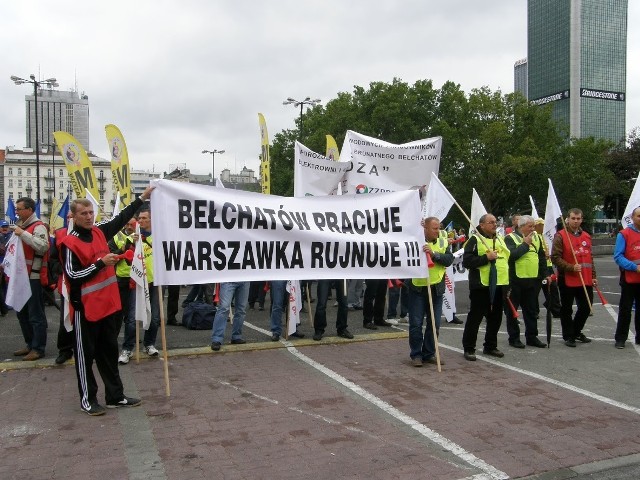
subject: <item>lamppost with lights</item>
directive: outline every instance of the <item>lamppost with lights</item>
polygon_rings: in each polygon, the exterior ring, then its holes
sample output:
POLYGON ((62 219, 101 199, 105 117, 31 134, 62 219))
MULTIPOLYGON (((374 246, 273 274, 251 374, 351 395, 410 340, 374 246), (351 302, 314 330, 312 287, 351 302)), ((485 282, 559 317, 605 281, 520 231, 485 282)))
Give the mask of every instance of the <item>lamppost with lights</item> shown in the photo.
POLYGON ((204 150, 203 149, 202 154, 211 154, 212 156, 212 182, 215 186, 215 154, 217 153, 221 154, 225 153, 225 150, 220 150, 214 149, 212 150, 204 150))
POLYGON ((283 105, 288 105, 293 104, 297 108, 299 105, 300 109, 300 138, 302 135, 302 129, 303 107, 306 105, 312 107, 320 103, 321 101, 320 99, 316 99, 312 100, 308 97, 301 101, 289 97, 286 101, 283 102, 283 105))
POLYGON ((20 85, 26 83, 32 84, 34 88, 34 94, 35 134, 36 167, 37 180, 36 185, 36 202, 40 203, 40 179, 39 142, 38 109, 38 90, 41 86, 58 87, 58 84, 56 78, 51 78, 40 81, 36 80, 35 75, 31 74, 28 80, 15 76, 11 76, 10 78, 16 85, 20 85))

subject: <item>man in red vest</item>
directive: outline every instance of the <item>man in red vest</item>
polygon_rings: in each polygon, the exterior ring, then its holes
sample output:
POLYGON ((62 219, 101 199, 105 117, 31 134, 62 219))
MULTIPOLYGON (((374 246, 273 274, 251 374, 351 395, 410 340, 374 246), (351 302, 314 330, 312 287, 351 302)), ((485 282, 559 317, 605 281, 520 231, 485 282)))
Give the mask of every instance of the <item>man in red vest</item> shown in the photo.
POLYGON ((118 256, 110 252, 107 242, 123 227, 150 196, 154 187, 148 187, 140 196, 110 221, 94 225, 94 213, 92 203, 86 199, 75 199, 70 206, 74 228, 62 239, 61 246, 64 274, 70 287, 71 316, 76 340, 74 354, 82 411, 92 416, 105 414, 105 409, 97 401, 97 385, 92 368, 94 359, 105 386, 106 408, 128 407, 140 405, 141 400, 125 396, 118 369, 117 314, 121 308, 120 300, 114 266, 119 260, 118 256))
POLYGON ((640 217, 640 207, 636 207, 633 211, 631 217, 633 224, 618 233, 613 258, 621 270, 620 282, 621 294, 615 338, 615 348, 620 349, 625 348, 625 343, 628 337, 633 305, 635 301, 635 344, 640 345, 640 217))
POLYGON ((576 341, 583 343, 590 343, 591 339, 587 338, 582 331, 590 313, 593 300, 593 286, 597 285, 596 275, 592 255, 592 243, 590 235, 581 228, 583 214, 580 209, 574 208, 569 211, 565 229, 556 234, 553 240, 551 256, 552 263, 558 268, 558 284, 561 300, 561 321, 563 338, 567 347, 576 347, 576 341), (574 301, 576 302, 577 310, 574 317, 572 310, 574 301))
POLYGON ((22 240, 31 290, 31 296, 23 308, 17 314, 25 342, 27 347, 14 352, 14 356, 23 356, 24 361, 33 361, 44 357, 47 338, 47 321, 44 309, 42 285, 40 279, 40 270, 47 267, 45 258, 49 248, 49 235, 46 227, 35 214, 35 203, 33 199, 26 197, 17 199, 15 209, 19 219, 13 234, 20 236, 22 240))

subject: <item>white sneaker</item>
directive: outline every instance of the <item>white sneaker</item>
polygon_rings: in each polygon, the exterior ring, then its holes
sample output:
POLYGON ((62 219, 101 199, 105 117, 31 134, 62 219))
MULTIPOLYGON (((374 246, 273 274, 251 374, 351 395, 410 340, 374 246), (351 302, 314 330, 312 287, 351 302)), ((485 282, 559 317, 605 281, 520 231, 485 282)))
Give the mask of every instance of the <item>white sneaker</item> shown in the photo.
POLYGON ((148 356, 158 356, 159 352, 158 351, 154 345, 150 345, 145 347, 145 351, 148 356))
POLYGON ((408 316, 403 316, 405 317, 400 317, 397 322, 399 324, 408 324, 408 316))
POLYGON ((387 322, 390 324, 395 326, 398 325, 398 320, 394 319, 389 319, 388 317, 387 322))
POLYGON ((118 359, 118 363, 123 365, 128 363, 132 355, 131 351, 125 349, 124 351, 123 349, 118 359))

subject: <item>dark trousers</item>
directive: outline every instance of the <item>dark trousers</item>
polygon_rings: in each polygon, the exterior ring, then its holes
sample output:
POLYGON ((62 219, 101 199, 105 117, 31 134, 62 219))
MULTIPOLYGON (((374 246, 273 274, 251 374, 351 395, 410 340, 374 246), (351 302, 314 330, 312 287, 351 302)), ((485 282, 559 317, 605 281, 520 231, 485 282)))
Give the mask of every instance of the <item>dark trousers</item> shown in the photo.
POLYGON ((126 318, 129 314, 129 307, 130 297, 132 289, 130 287, 130 278, 125 279, 119 276, 118 281, 118 287, 121 304, 121 310, 115 313, 116 331, 118 336, 122 326, 126 318))
POLYGON ((363 306, 363 325, 371 322, 380 323, 384 321, 385 306, 387 287, 387 279, 372 279, 370 280, 366 280, 366 285, 364 293, 363 306))
POLYGON ((180 285, 168 285, 167 288, 167 323, 177 323, 176 314, 177 316, 178 311, 180 291, 180 285))
POLYGON ((489 288, 479 288, 470 290, 469 296, 470 300, 470 308, 465 325, 462 339, 463 347, 465 352, 475 352, 478 332, 481 322, 485 316, 487 319, 487 324, 484 343, 484 349, 489 350, 497 348, 497 335, 501 325, 502 320, 503 302, 503 287, 497 285, 493 302, 491 302, 489 288))
POLYGON ((252 309, 257 301, 260 307, 264 308, 265 299, 266 295, 265 286, 265 281, 251 281, 250 284, 248 303, 252 309))
POLYGON ((98 388, 93 371, 94 360, 105 386, 105 399, 107 403, 114 403, 120 401, 124 396, 122 382, 119 375, 118 364, 118 350, 116 320, 115 315, 110 315, 99 321, 92 322, 80 317, 79 312, 75 314, 74 323, 76 346, 74 351, 75 365, 82 408, 89 408, 91 403, 97 402, 97 394, 98 388))
POLYGON ((57 348, 60 353, 67 352, 72 353, 75 345, 75 334, 73 330, 69 332, 66 328, 64 324, 64 300, 65 299, 61 298, 61 307, 59 313, 59 327, 57 335, 57 348))
POLYGON ((338 304, 336 323, 336 330, 339 334, 347 328, 348 307, 344 285, 344 281, 340 280, 318 280, 317 287, 317 300, 314 318, 314 328, 316 332, 324 333, 327 325, 326 310, 326 306, 332 286, 335 282, 336 295, 338 304))
POLYGON ((29 279, 32 295, 31 296, 21 311, 16 312, 24 339, 25 343, 30 350, 34 350, 42 355, 45 355, 45 350, 47 338, 47 320, 45 315, 43 299, 42 287, 39 279, 29 279))
POLYGON ((635 331, 635 343, 640 343, 640 284, 621 283, 621 294, 615 338, 615 342, 625 342, 628 338, 630 324, 631 320, 632 310, 634 302, 636 307, 634 319, 635 331))
MULTIPOLYGON (((521 284, 515 283, 511 285, 509 298, 515 310, 521 307, 525 329, 525 336, 526 340, 531 340, 538 336, 537 318, 539 308, 537 295, 539 291, 537 281, 525 284, 521 284)), ((513 314, 506 298, 506 287, 505 289, 504 310, 506 318, 507 330, 510 343, 520 339, 520 330, 518 320, 513 314)))
POLYGON ((589 286, 586 287, 588 299, 582 286, 574 287, 570 287, 566 285, 563 278, 559 278, 558 285, 562 307, 561 308, 561 321, 563 340, 573 340, 582 333, 582 330, 591 311, 589 304, 593 305, 593 287, 589 286), (575 300, 577 306, 577 310, 574 317, 572 308, 575 300))

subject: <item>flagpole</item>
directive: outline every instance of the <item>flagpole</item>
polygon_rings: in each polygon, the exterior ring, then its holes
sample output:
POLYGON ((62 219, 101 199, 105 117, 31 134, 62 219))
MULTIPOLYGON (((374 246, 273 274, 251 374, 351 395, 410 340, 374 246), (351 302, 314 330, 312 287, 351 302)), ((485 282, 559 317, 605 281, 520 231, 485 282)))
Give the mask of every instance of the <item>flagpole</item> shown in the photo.
MULTIPOLYGON (((454 203, 469 223, 469 224, 473 224, 471 220, 454 198, 454 203)), ((488 246, 483 237, 483 235, 479 235, 478 237, 483 244, 487 250, 490 250, 489 246, 488 246)))
MULTIPOLYGON (((139 344, 140 338, 139 321, 138 320, 134 320, 135 324, 136 342, 135 356, 136 364, 140 363, 139 362, 140 356, 140 348, 139 344)), ((134 295, 136 294, 135 289, 133 293, 134 295)))
MULTIPOLYGON (((561 219, 564 229, 567 233, 567 239, 576 265, 578 265, 577 257, 571 241, 570 240, 569 235, 563 215, 561 215, 561 219)), ((590 313, 593 313, 593 307, 587 291, 586 286, 583 275, 580 270, 579 275, 585 295, 587 301, 590 309, 590 313)))
POLYGON ((169 397, 170 395, 169 373, 168 370, 168 355, 166 339, 165 317, 164 312, 162 292, 162 286, 158 285, 157 287, 158 291, 158 300, 160 308, 160 316, 161 338, 163 352, 164 368, 164 375, 166 396, 169 397))
POLYGON ((431 323, 433 334, 435 348, 435 352, 438 372, 441 373, 441 364, 439 352, 438 339, 436 327, 435 323, 436 323, 433 306, 433 301, 430 283, 427 287, 430 312, 431 323))

